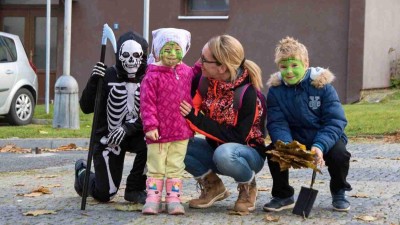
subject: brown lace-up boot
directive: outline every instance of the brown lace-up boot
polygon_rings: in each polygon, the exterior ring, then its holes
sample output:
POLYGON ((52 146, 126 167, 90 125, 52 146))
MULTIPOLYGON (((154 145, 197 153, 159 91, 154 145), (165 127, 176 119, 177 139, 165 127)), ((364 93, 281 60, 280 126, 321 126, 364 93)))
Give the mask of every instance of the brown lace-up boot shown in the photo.
POLYGON ((234 210, 240 212, 250 212, 255 210, 256 198, 257 198, 258 190, 256 186, 256 182, 254 177, 250 183, 244 183, 238 184, 238 188, 239 194, 237 201, 235 203, 234 210))
POLYGON ((199 178, 197 179, 198 185, 201 191, 200 197, 197 199, 193 199, 189 201, 189 206, 192 208, 207 208, 211 206, 215 201, 219 201, 224 199, 228 197, 229 193, 225 187, 222 181, 215 173, 210 170, 205 174, 199 178))

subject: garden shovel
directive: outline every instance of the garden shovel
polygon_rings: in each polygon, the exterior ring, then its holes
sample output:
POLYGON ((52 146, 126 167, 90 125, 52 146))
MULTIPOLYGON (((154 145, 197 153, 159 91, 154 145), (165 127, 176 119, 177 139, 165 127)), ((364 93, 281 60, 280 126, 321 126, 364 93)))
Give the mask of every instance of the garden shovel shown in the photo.
POLYGON ((315 181, 316 173, 315 169, 314 171, 313 169, 312 179, 311 183, 310 188, 305 187, 301 187, 301 189, 299 195, 292 213, 298 215, 305 217, 303 218, 308 218, 314 203, 317 196, 318 190, 316 190, 312 188, 315 181))

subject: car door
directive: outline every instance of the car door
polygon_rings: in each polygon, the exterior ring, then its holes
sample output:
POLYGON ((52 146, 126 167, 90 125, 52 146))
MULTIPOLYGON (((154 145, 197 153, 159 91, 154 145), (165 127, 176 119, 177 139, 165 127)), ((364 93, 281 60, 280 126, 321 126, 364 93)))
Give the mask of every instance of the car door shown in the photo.
POLYGON ((18 76, 17 58, 16 53, 16 49, 14 41, 10 38, 6 37, 0 35, 0 113, 4 114, 3 110, 9 111, 3 107, 18 76))

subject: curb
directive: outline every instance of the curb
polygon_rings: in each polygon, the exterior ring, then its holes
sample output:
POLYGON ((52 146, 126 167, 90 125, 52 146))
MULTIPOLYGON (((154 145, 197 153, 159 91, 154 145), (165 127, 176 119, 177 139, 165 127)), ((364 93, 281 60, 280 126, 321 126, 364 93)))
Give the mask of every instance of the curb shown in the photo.
POLYGON ((51 148, 49 149, 57 148, 64 145, 69 145, 67 144, 73 143, 80 147, 84 148, 88 148, 89 146, 90 139, 88 138, 55 138, 51 139, 45 138, 47 139, 35 138, 11 138, 9 139, 0 139, 0 146, 3 146, 9 144, 13 144, 21 148, 29 148, 33 149, 37 147, 40 148, 51 148))

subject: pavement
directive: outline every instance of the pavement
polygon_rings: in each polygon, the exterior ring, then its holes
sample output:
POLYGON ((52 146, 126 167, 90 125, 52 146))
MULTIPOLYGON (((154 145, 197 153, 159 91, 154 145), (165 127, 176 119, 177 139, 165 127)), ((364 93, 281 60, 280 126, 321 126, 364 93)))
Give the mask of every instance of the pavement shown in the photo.
MULTIPOLYGON (((80 210, 81 199, 75 192, 73 187, 74 177, 74 162, 78 159, 87 157, 87 151, 70 151, 15 154, 17 153, 0 153, 0 224, 56 224, 60 225, 83 224, 199 224, 282 224, 374 224, 400 225, 400 144, 382 142, 369 143, 361 142, 349 142, 348 149, 352 155, 351 164, 348 179, 354 189, 347 193, 352 209, 346 213, 332 211, 331 198, 329 191, 329 175, 326 167, 322 169, 323 175, 318 174, 314 188, 319 191, 310 216, 307 220, 299 216, 295 215, 289 210, 273 213, 267 213, 262 210, 263 205, 270 200, 271 196, 270 192, 272 181, 267 164, 257 176, 257 182, 259 193, 255 212, 245 216, 230 215, 229 212, 237 198, 237 186, 231 178, 220 176, 231 193, 231 196, 207 209, 194 209, 188 208, 187 200, 198 196, 195 180, 185 173, 183 195, 186 214, 179 216, 173 216, 163 213, 153 216, 145 216, 137 211, 120 211, 115 208, 122 206, 129 206, 123 198, 126 178, 134 159, 135 154, 127 153, 121 189, 111 203, 101 204, 89 197, 85 211, 80 210), (49 186, 52 194, 46 194, 36 197, 27 197, 23 196, 40 186, 49 186), (34 210, 53 210, 55 214, 32 216, 27 216, 23 214, 34 210), (268 220, 274 218, 279 220, 275 222, 268 220)), ((77 139, 69 140, 8 139, 0 141, 0 146, 13 143, 25 148, 51 148, 75 142, 79 147, 87 147, 88 139, 77 139)), ((296 191, 295 199, 302 186, 309 187, 312 171, 308 169, 299 169, 290 171, 290 180, 296 191)))

